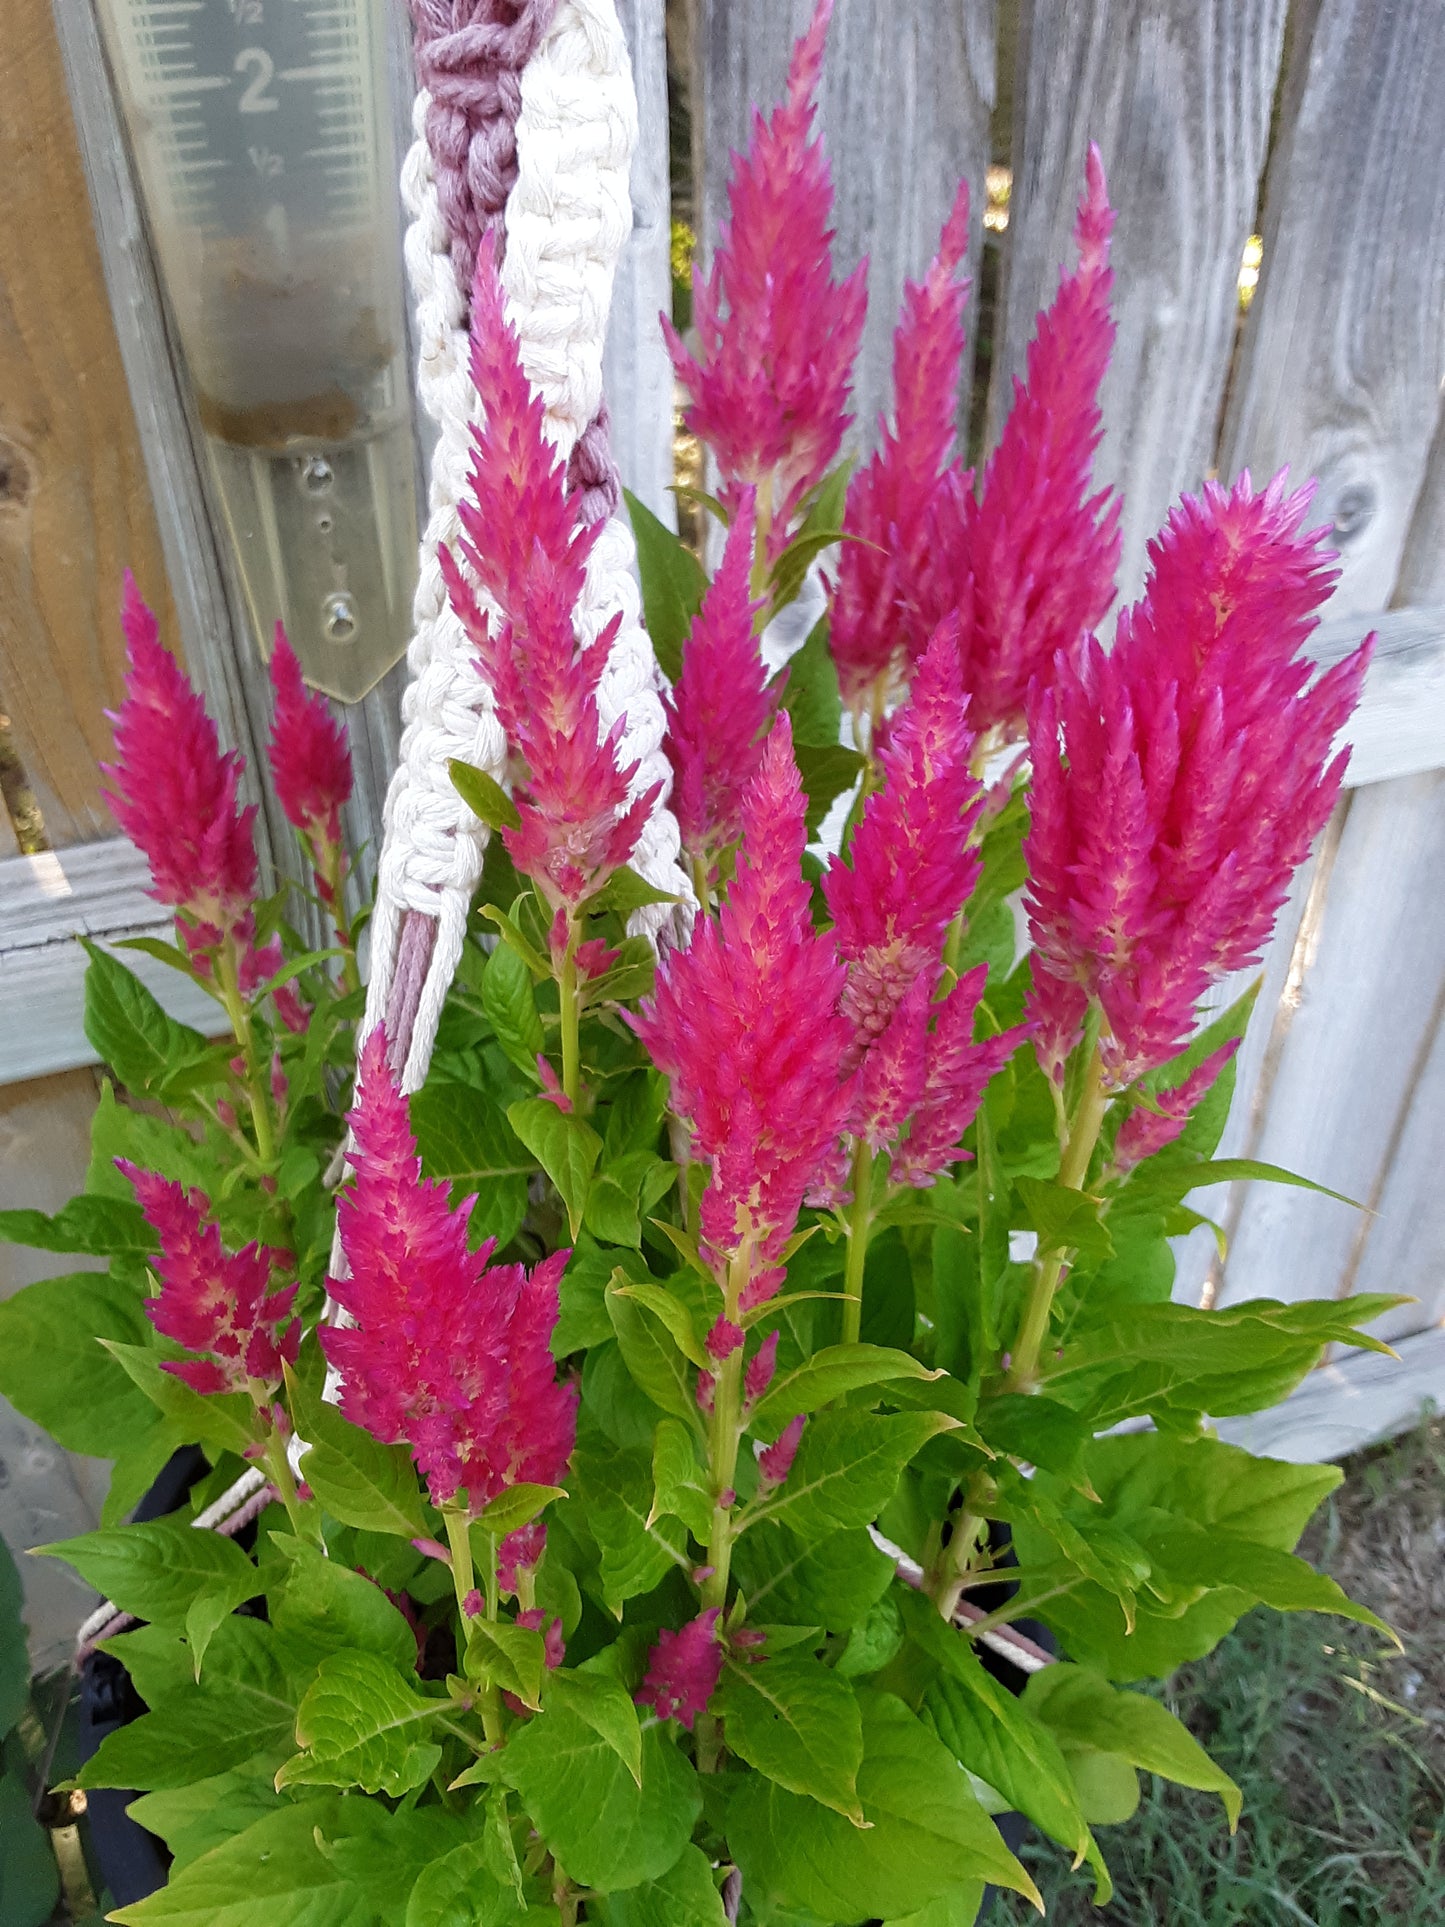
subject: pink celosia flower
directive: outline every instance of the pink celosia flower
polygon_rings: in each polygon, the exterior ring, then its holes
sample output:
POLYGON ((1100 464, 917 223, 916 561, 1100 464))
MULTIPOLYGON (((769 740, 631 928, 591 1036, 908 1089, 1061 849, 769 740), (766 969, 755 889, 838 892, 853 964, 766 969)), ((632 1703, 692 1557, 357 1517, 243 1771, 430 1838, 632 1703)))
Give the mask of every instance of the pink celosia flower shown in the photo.
POLYGON ((764 1395, 771 1384, 775 1374, 780 1332, 775 1328, 767 1337, 747 1365, 744 1374, 744 1395, 746 1403, 753 1404, 764 1395))
POLYGON ((944 935, 978 881, 981 859, 968 840, 981 804, 981 788, 968 769, 973 740, 966 723, 967 709, 952 632, 946 625, 934 638, 918 667, 910 700, 898 717, 879 759, 886 781, 869 799, 850 846, 851 867, 835 856, 824 878, 824 893, 834 921, 838 949, 850 968, 842 1006, 854 1026, 853 1064, 886 1029, 911 985, 929 971, 928 996, 936 984, 944 935))
POLYGON ((1098 149, 1090 147, 1086 191, 1076 223, 1079 267, 1062 281, 1053 305, 1039 317, 1024 381, 1015 380, 1012 408, 975 498, 968 476, 954 469, 934 497, 923 545, 934 573, 918 589, 923 609, 936 620, 952 610, 960 617, 959 641, 973 729, 981 735, 995 726, 1019 735, 1030 681, 1099 624, 1112 601, 1120 548, 1118 503, 1108 507, 1108 491, 1089 496, 1093 456, 1102 432, 1098 393, 1113 348, 1108 251, 1113 221, 1098 149))
POLYGON ((963 313, 969 284, 958 275, 968 246, 969 195, 964 182, 944 228, 938 252, 923 281, 905 285, 903 313, 894 338, 895 428, 883 430, 879 449, 850 482, 843 527, 855 539, 841 544, 828 634, 844 701, 857 715, 880 715, 901 664, 917 659, 930 639, 917 598, 917 584, 928 573, 929 507, 954 448, 957 409, 948 402, 959 395, 964 342, 963 313))
POLYGON ((662 1629, 652 1650, 644 1682, 634 1697, 639 1706, 651 1706, 660 1718, 676 1718, 690 1731, 698 1715, 704 1712, 719 1682, 725 1652, 717 1636, 718 1608, 710 1608, 676 1632, 662 1629))
POLYGON ((724 1316, 719 1316, 708 1333, 705 1343, 708 1352, 715 1362, 722 1363, 743 1345, 744 1337, 742 1329, 724 1316))
POLYGON ((561 1617, 549 1616, 543 1608, 530 1608, 517 1613, 517 1624, 526 1629, 543 1632, 545 1664, 549 1670, 554 1670, 561 1665, 565 1656, 565 1645, 561 1617))
POLYGON ((769 686, 753 622, 763 604, 750 600, 749 585, 755 528, 755 490, 744 489, 717 574, 708 591, 685 644, 680 679, 664 699, 668 727, 665 748, 675 776, 672 800, 685 853, 712 881, 719 858, 741 835, 742 795, 761 762, 763 745, 778 705, 782 685, 769 686))
POLYGON ((1052 684, 1036 684, 1029 702, 1029 732, 1034 775, 1027 854, 1034 957, 1033 1010, 1043 1059, 1056 1076, 1079 1034, 1088 998, 1099 1002, 1106 1079, 1117 1088, 1174 1055, 1191 1030, 1198 1000, 1212 980, 1256 960, 1286 894, 1289 878, 1334 806, 1348 756, 1329 751, 1359 697, 1371 641, 1309 687, 1312 666, 1297 654, 1334 582, 1316 532, 1301 532, 1311 493, 1286 494, 1282 475, 1257 494, 1246 473, 1230 492, 1212 483, 1179 505, 1150 549, 1152 572, 1142 600, 1122 616, 1112 653, 1092 641, 1077 664, 1060 657, 1052 684))
POLYGON ((351 795, 353 779, 346 726, 333 718, 324 697, 306 690, 299 662, 279 621, 269 670, 276 701, 268 755, 277 797, 288 820, 307 840, 319 870, 325 848, 341 841, 340 811, 351 795))
POLYGON ((892 1156, 892 1176, 897 1182, 924 1188, 961 1157, 960 1140, 976 1114, 987 1085, 1028 1033, 1024 1027, 1010 1029, 982 1041, 974 1040, 975 1015, 986 985, 987 967, 981 965, 961 977, 945 998, 931 1007, 932 1028, 927 1036, 921 1096, 909 1115, 907 1133, 892 1156))
POLYGON ((1229 1041, 1203 1060, 1178 1086, 1152 1093, 1153 1110, 1140 1105, 1131 1111, 1120 1126, 1112 1160, 1115 1170, 1124 1175, 1177 1139, 1197 1106, 1239 1049, 1239 1039, 1229 1041))
POLYGON ((342 1197, 337 1215, 351 1277, 331 1280, 332 1297, 357 1321, 353 1329, 324 1328, 322 1349, 343 1376, 342 1413, 387 1443, 406 1440, 438 1506, 454 1501, 462 1489, 473 1516, 508 1486, 520 1482, 559 1484, 573 1447, 576 1420, 576 1387, 557 1380, 548 1343, 558 1315, 558 1282, 570 1252, 555 1252, 527 1274, 520 1265, 491 1266, 494 1239, 469 1252, 466 1233, 473 1199, 451 1210, 445 1183, 423 1179, 406 1106, 387 1065, 385 1032, 375 1029, 361 1052, 359 1097, 350 1119, 356 1180, 342 1197))
POLYGON ((806 1421, 806 1415, 799 1414, 790 1421, 776 1442, 763 1450, 757 1455, 762 1487, 766 1489, 779 1487, 786 1481, 795 1459, 806 1421))
POLYGON ((440 560, 451 598, 495 693, 497 713, 524 768, 515 791, 521 826, 502 833, 516 867, 535 879, 553 910, 574 911, 629 859, 658 794, 657 786, 634 798, 629 793, 638 765, 618 766, 624 717, 603 733, 596 694, 621 614, 587 649, 579 649, 573 619, 586 562, 602 523, 584 525, 565 484, 565 467, 544 434, 544 407, 522 368, 518 338, 506 316, 492 238, 486 238, 479 252, 472 302, 472 373, 483 404, 484 423, 475 431, 469 500, 460 505, 463 556, 501 616, 486 613, 454 557, 443 550, 440 560))
POLYGON ((709 275, 694 272, 694 317, 701 358, 691 355, 664 315, 661 320, 678 377, 690 398, 684 421, 714 452, 722 475, 724 501, 736 506, 742 484, 759 484, 772 508, 770 556, 785 544, 797 507, 835 461, 846 426, 849 385, 866 313, 866 263, 840 285, 833 280, 831 252, 832 183, 821 145, 810 137, 832 0, 819 0, 812 22, 793 50, 784 102, 767 122, 755 112, 750 148, 734 162, 728 213, 709 275))
POLYGON ((146 1301, 146 1311, 156 1331, 205 1357, 163 1365, 197 1392, 248 1391, 262 1404, 282 1378, 282 1362, 295 1363, 299 1346, 299 1324, 289 1321, 297 1289, 294 1283, 274 1292, 270 1288, 275 1268, 286 1258, 253 1242, 228 1258, 204 1195, 119 1158, 116 1165, 134 1186, 141 1208, 161 1243, 154 1269, 161 1286, 160 1296, 146 1301))
POLYGON ((236 752, 221 753, 216 727, 178 663, 160 641, 157 619, 140 598, 132 575, 126 571, 121 621, 129 645, 125 697, 118 712, 106 712, 114 725, 116 761, 100 767, 108 786, 103 794, 121 828, 149 862, 155 899, 177 909, 200 928, 190 933, 199 949, 213 946, 246 923, 257 889, 257 862, 251 830, 257 806, 238 807, 238 785, 245 764, 236 752))
POLYGON ((535 1569, 543 1557, 546 1543, 546 1524, 539 1519, 508 1534, 498 1546, 498 1583, 502 1593, 517 1593, 519 1572, 535 1569))
POLYGON ((671 1078, 674 1110, 692 1121, 694 1154, 713 1166, 700 1208, 704 1242, 719 1268, 749 1240, 761 1262, 744 1310, 777 1287, 777 1257, 794 1227, 805 1191, 841 1129, 850 1097, 839 1071, 850 1028, 836 1008, 844 977, 830 938, 814 933, 801 860, 806 841, 804 800, 793 754, 789 718, 782 712, 773 727, 760 769, 743 797, 743 843, 738 868, 719 918, 699 917, 687 952, 672 952, 659 967, 656 991, 634 1021, 655 1062, 671 1078))

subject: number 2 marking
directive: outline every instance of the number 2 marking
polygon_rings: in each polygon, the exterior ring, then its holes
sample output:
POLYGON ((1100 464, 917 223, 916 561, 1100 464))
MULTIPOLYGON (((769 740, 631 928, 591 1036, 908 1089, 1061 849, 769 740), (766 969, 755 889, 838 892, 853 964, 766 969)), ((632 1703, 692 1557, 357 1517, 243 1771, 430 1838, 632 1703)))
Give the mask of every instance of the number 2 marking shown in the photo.
POLYGON ((276 98, 267 96, 266 91, 274 75, 274 62, 270 54, 261 48, 247 48, 236 55, 233 70, 240 75, 250 71, 253 76, 238 101, 238 112, 251 114, 277 110, 280 104, 276 98))

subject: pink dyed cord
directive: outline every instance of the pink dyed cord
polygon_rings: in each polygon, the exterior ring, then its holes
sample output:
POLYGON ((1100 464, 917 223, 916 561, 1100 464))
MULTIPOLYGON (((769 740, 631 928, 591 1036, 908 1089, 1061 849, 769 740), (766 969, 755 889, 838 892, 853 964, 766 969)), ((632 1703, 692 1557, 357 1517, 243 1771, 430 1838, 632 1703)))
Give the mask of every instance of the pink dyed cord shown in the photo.
MULTIPOLYGON (((418 78, 431 97, 426 136, 433 156, 439 203, 451 239, 451 252, 460 288, 470 290, 481 239, 495 231, 499 260, 505 247, 504 207, 518 174, 516 127, 521 105, 521 74, 552 22, 559 0, 409 0, 415 25, 414 53, 418 78)), ((394 976, 385 1015, 391 1067, 398 1077, 409 1053, 415 1020, 435 941, 436 920, 415 910, 403 918, 394 976)), ((592 523, 613 514, 621 502, 621 484, 610 450, 605 401, 574 447, 568 465, 568 487, 579 494, 583 519, 592 523)))

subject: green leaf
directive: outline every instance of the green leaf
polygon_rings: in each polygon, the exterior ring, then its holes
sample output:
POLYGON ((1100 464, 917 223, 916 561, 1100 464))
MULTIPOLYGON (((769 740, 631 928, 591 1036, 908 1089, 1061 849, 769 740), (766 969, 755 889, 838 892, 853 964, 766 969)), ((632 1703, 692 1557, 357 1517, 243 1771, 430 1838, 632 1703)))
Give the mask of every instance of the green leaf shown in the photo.
POLYGON ((829 621, 826 613, 812 628, 803 645, 787 662, 783 706, 791 717, 795 744, 830 747, 839 743, 842 715, 838 678, 829 645, 829 621))
POLYGON ((977 1409, 976 1423, 979 1434, 998 1451, 1071 1481, 1077 1476, 1079 1463, 1092 1438, 1092 1427, 1067 1405, 1042 1395, 1002 1394, 983 1401, 977 1409))
POLYGON ((633 1380, 655 1405, 693 1424, 697 1424, 697 1408, 688 1363, 669 1330, 649 1304, 647 1310, 631 1296, 609 1288, 607 1307, 624 1361, 633 1380))
POLYGON ((169 1347, 164 1351, 103 1337, 99 1343, 150 1402, 188 1441, 201 1444, 216 1453, 231 1452, 243 1456, 258 1439, 258 1424, 254 1405, 245 1393, 199 1395, 174 1374, 163 1370, 163 1358, 181 1356, 180 1347, 169 1347))
POLYGON ((506 1620, 491 1621, 479 1616, 469 1622, 467 1633, 468 1673, 496 1683, 502 1690, 511 1692, 533 1711, 540 1709, 542 1684, 546 1671, 545 1647, 541 1633, 506 1620))
POLYGON ((1027 1217, 1029 1226, 1037 1233, 1039 1254, 1066 1249, 1092 1259, 1110 1256, 1114 1246, 1102 1217, 1099 1198, 1038 1178, 1019 1176, 1014 1185, 1027 1217))
POLYGON ((507 1488, 482 1511, 475 1522, 478 1527, 498 1540, 528 1524, 552 1501, 567 1496, 564 1488, 554 1486, 523 1482, 507 1488))
POLYGON ((568 1875, 578 1883, 604 1891, 632 1887, 665 1874, 682 1854, 702 1807, 694 1771, 659 1726, 651 1725, 641 1733, 641 1784, 635 1781, 612 1744, 574 1711, 558 1705, 513 1731, 499 1761, 500 1774, 520 1795, 537 1830, 568 1875))
POLYGON ((646 626, 659 664, 670 682, 676 682, 681 673, 684 642, 708 587, 707 575, 693 553, 630 491, 623 490, 636 542, 646 626))
POLYGON ((544 1033, 537 1007, 531 972, 521 957, 509 946, 499 942, 488 959, 482 976, 481 993, 482 1007, 506 1056, 536 1085, 538 1057, 544 1050, 544 1033))
POLYGON ((421 1696, 396 1669, 368 1652, 341 1652, 327 1657, 303 1699, 297 1716, 296 1737, 307 1752, 286 1762, 277 1776, 278 1789, 302 1783, 360 1788, 397 1797, 425 1783, 441 1759, 441 1748, 423 1737, 444 1704, 421 1696))
POLYGON ((468 1839, 422 1870, 412 1890, 406 1908, 404 1927, 491 1927, 514 1916, 502 1889, 487 1867, 487 1844, 483 1838, 468 1839))
POLYGON ((578 1116, 561 1112, 552 1102, 540 1098, 522 1100, 509 1106, 507 1117, 518 1137, 532 1152, 555 1186, 567 1210, 573 1238, 577 1236, 592 1174, 602 1149, 602 1139, 578 1116))
POLYGON ((595 1539, 600 1551, 600 1580, 605 1604, 619 1619, 626 1599, 651 1591, 674 1567, 689 1568, 686 1533, 677 1522, 659 1518, 649 1524, 653 1494, 650 1462, 646 1451, 597 1453, 581 1447, 572 1459, 567 1513, 575 1512, 595 1539))
POLYGON ((670 1516, 680 1520, 701 1545, 708 1544, 714 1502, 699 1455, 694 1430, 675 1418, 664 1418, 657 1426, 653 1448, 654 1516, 670 1516))
POLYGON ((372 1927, 378 1918, 365 1894, 344 1876, 317 1836, 338 1822, 342 1804, 334 1798, 310 1799, 258 1820, 240 1834, 186 1866, 159 1891, 107 1916, 124 1927, 372 1927))
POLYGON ((851 1631, 846 1644, 835 1662, 835 1670, 844 1678, 862 1678, 877 1672, 895 1656, 902 1646, 903 1630, 899 1607, 890 1592, 884 1595, 851 1631))
POLYGON ((1140 1526, 1138 1535, 1157 1566, 1177 1581, 1202 1588, 1232 1587, 1277 1611, 1313 1610, 1346 1618, 1384 1633, 1399 1646, 1398 1637, 1385 1621, 1363 1605, 1350 1600, 1334 1580, 1292 1554, 1213 1528, 1206 1530, 1178 1520, 1162 1531, 1140 1526))
POLYGON ((800 744, 795 746, 795 757, 807 802, 805 821, 809 837, 816 835, 834 802, 854 788, 867 760, 856 751, 840 745, 816 745, 800 744))
POLYGON ((208 1051, 208 1041, 201 1033, 171 1018, 142 981, 94 942, 79 938, 90 960, 84 983, 84 1025, 86 1037, 95 1051, 129 1090, 146 1095, 156 1094, 170 1072, 208 1051))
POLYGON ((584 907, 588 915, 613 913, 625 919, 641 908, 662 904, 677 904, 683 899, 652 884, 633 868, 623 865, 614 871, 602 888, 589 899, 584 907))
POLYGON ((30 1284, 0 1305, 0 1393, 68 1450, 109 1457, 121 1442, 152 1429, 156 1421, 153 1405, 99 1341, 104 1338, 143 1344, 150 1332, 138 1291, 103 1273, 80 1273, 30 1284))
POLYGON ((784 1621, 842 1631, 858 1625, 887 1593, 894 1573, 894 1562, 875 1545, 866 1529, 858 1528, 812 1539, 790 1532, 785 1526, 764 1522, 750 1529, 735 1547, 733 1569, 753 1619, 784 1621))
POLYGON ((794 600, 800 592, 809 566, 816 555, 843 539, 842 527, 848 484, 853 464, 850 458, 832 470, 814 490, 798 531, 774 564, 770 580, 771 614, 775 614, 794 600))
POLYGON ((497 1102, 484 1088, 434 1078, 410 1099, 411 1121, 426 1175, 449 1180, 461 1195, 477 1195, 469 1230, 472 1238, 496 1237, 500 1247, 510 1242, 521 1225, 527 1206, 527 1185, 536 1162, 516 1136, 497 1102))
POLYGON ((1156 1195, 1181 1198, 1199 1187, 1243 1180, 1259 1180, 1309 1190, 1359 1210, 1363 1208, 1358 1201, 1314 1181, 1275 1165, 1250 1159, 1236 1158, 1190 1163, 1173 1164, 1151 1160, 1140 1166, 1131 1181, 1132 1186, 1156 1195))
POLYGON ((342 1524, 412 1539, 428 1535, 415 1469, 405 1446, 383 1444, 343 1418, 339 1411, 310 1389, 297 1374, 288 1370, 286 1380, 293 1419, 308 1448, 301 1460, 301 1474, 325 1509, 342 1524))
POLYGON ((478 818, 494 831, 520 829, 521 817, 516 805, 499 783, 485 771, 460 759, 448 759, 448 771, 452 784, 462 799, 478 818))
POLYGON ((104 1198, 83 1194, 73 1198, 53 1217, 30 1209, 0 1211, 0 1243, 12 1243, 56 1253, 103 1256, 121 1253, 148 1254, 156 1249, 156 1236, 138 1206, 121 1198, 104 1198))
POLYGON ((1175 1716, 1155 1699, 1117 1689, 1099 1673, 1061 1661, 1030 1676, 1023 1697, 1023 1711, 1051 1731, 1056 1740, 1075 1748, 1117 1755, 1139 1767, 1185 1786, 1219 1794, 1225 1806, 1232 1832, 1238 1824, 1243 1799, 1237 1784, 1214 1762, 1175 1716))
POLYGON ((904 1351, 874 1345, 853 1343, 828 1346, 804 1360, 800 1366, 775 1382, 753 1411, 754 1423, 766 1432, 772 1428, 781 1429, 787 1420, 800 1413, 810 1413, 857 1389, 903 1379, 928 1380, 942 1378, 945 1374, 931 1370, 904 1351))
POLYGON ((182 1625, 197 1594, 229 1601, 221 1615, 261 1591, 261 1582, 249 1559, 234 1542, 216 1533, 172 1519, 162 1519, 94 1533, 36 1548, 36 1553, 64 1558, 97 1590, 114 1601, 121 1611, 152 1622, 182 1625))
POLYGON ((470 1844, 471 1830, 467 1818, 437 1806, 404 1806, 393 1814, 381 1802, 353 1799, 341 1807, 339 1837, 326 1842, 324 1849, 335 1867, 367 1900, 384 1922, 400 1922, 418 1881, 425 1870, 457 1847, 470 1844))
POLYGON ((14 1561, 4 1540, 0 1538, 0 1741, 17 1724, 28 1702, 30 1675, 24 1626, 22 1622, 23 1589, 14 1561))
POLYGON ((845 1410, 825 1413, 807 1423, 792 1471, 777 1497, 767 1502, 770 1513, 796 1534, 816 1537, 871 1523, 892 1496, 903 1468, 931 1437, 957 1428, 957 1422, 942 1414, 921 1411, 882 1416, 845 1410))
POLYGON ((273 1787, 270 1768, 250 1762, 246 1766, 202 1779, 184 1787, 148 1793, 131 1802, 126 1811, 131 1818, 164 1841, 173 1855, 172 1879, 180 1869, 238 1835, 255 1822, 281 1809, 284 1803, 273 1787))
POLYGON ((712 1371, 715 1365, 696 1331, 688 1305, 675 1292, 655 1283, 632 1280, 621 1267, 614 1271, 608 1296, 625 1298, 641 1306, 664 1326, 683 1355, 701 1370, 712 1371))
POLYGON ((742 1778, 729 1806, 727 1836, 755 1912, 778 1906, 802 1909, 824 1921, 855 1921, 868 1915, 897 1918, 983 1880, 1024 1893, 1042 1909, 1036 1888, 972 1793, 966 1774, 938 1739, 892 1695, 860 1694, 865 1751, 857 1785, 868 1827, 859 1830, 841 1816, 756 1774, 742 1778))
POLYGON ((317 1547, 290 1535, 272 1533, 272 1544, 279 1544, 288 1562, 282 1591, 271 1595, 271 1619, 275 1629, 294 1645, 312 1648, 317 1662, 340 1647, 361 1650, 378 1657, 404 1673, 416 1664, 416 1637, 404 1617, 376 1583, 333 1558, 325 1557, 317 1547))
POLYGON ((616 1753, 639 1788, 642 1783, 642 1735, 636 1707, 625 1687, 617 1680, 598 1670, 576 1671, 558 1668, 548 1674, 545 1681, 547 1709, 561 1707, 592 1730, 616 1753))
POLYGON ((618 1893, 601 1896, 588 1906, 595 1909, 602 1927, 728 1927, 728 1920, 708 1860, 698 1847, 689 1843, 674 1866, 660 1878, 618 1893))
POLYGON ((616 1254, 602 1252, 594 1238, 584 1233, 577 1242, 560 1282, 560 1314, 552 1335, 551 1348, 554 1358, 561 1359, 613 1339, 613 1330, 605 1296, 616 1269, 616 1254))
POLYGON ((47 1830, 35 1819, 25 1778, 18 1771, 0 1772, 0 1906, 6 1927, 46 1927, 59 1896, 60 1887, 57 1863, 47 1830))
POLYGON ((753 1666, 727 1661, 712 1709, 724 1719, 727 1744, 732 1751, 770 1779, 796 1793, 806 1795, 863 1826, 864 1820, 856 1779, 863 1757, 863 1728, 857 1700, 848 1681, 813 1659, 771 1658, 753 1666))

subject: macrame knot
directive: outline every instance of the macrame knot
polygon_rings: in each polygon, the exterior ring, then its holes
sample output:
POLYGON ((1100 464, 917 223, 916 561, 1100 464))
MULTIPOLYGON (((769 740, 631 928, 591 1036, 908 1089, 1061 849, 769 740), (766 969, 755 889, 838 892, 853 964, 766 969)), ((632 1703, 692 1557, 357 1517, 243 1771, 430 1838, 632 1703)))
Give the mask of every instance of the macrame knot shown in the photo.
POLYGON ((569 492, 578 494, 580 514, 588 525, 608 518, 620 508, 622 499, 620 478, 610 450, 610 414, 604 398, 595 415, 575 444, 568 462, 567 481, 569 492))
POLYGON ((459 286, 469 289, 481 238, 493 227, 503 241, 502 215, 518 171, 515 127, 521 103, 521 70, 531 59, 550 25, 560 0, 410 0, 416 25, 415 61, 419 79, 430 96, 428 138, 436 164, 438 198, 450 237, 459 286))

